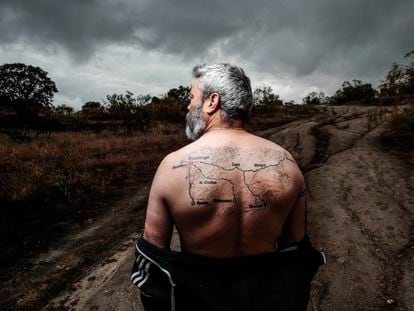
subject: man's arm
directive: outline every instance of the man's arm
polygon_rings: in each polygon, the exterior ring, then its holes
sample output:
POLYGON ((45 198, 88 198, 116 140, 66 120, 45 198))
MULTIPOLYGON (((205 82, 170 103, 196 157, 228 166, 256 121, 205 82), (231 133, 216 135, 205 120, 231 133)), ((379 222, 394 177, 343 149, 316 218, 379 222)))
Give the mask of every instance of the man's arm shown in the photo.
POLYGON ((168 187, 167 178, 168 175, 165 169, 166 167, 165 158, 161 163, 154 177, 149 196, 145 223, 144 238, 151 243, 158 247, 168 250, 170 249, 170 245, 174 223, 168 206, 165 200, 165 192, 168 187))
POLYGON ((296 199, 295 203, 290 212, 285 222, 282 230, 282 234, 278 242, 278 246, 282 248, 290 245, 301 240, 305 237, 306 231, 306 222, 307 200, 307 194, 305 185, 303 182, 303 186, 296 199))

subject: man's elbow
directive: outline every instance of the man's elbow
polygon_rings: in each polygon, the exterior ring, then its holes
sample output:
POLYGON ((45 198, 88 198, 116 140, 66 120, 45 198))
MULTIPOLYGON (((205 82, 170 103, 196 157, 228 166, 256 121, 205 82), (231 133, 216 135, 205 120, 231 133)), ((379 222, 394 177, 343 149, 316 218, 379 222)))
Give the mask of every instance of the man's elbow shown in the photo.
POLYGON ((150 228, 145 228, 143 236, 144 239, 154 245, 162 249, 166 250, 170 250, 170 245, 171 235, 169 234, 163 234, 157 231, 150 228))

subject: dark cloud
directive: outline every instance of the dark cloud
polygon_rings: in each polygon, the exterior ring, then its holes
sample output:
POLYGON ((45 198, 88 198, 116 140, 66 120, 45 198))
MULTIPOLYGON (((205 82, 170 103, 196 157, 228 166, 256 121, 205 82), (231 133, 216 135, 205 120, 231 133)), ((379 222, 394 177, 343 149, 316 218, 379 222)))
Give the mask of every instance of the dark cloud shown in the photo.
POLYGON ((121 42, 129 39, 137 24, 134 20, 132 13, 129 9, 127 3, 112 3, 108 1, 88 0, 61 1, 47 0, 33 1, 15 0, 0 2, 1 29, 0 38, 3 42, 13 42, 22 39, 30 44, 47 48, 52 45, 59 45, 67 49, 74 58, 87 60, 102 43, 115 42, 121 42))
POLYGON ((37 1, 7 0, 0 3, 0 24, 2 31, 0 35, 0 41, 8 43, 22 39, 32 44, 47 46, 57 44, 65 48, 75 57, 81 59, 86 59, 92 55, 94 51, 108 43, 137 44, 146 49, 161 49, 167 53, 176 53, 188 56, 197 54, 207 48, 212 43, 222 38, 230 36, 242 26, 242 15, 238 22, 228 19, 226 12, 237 15, 230 7, 226 7, 219 1, 211 5, 218 11, 214 14, 209 14, 209 5, 200 6, 192 1, 133 1, 83 0, 67 1, 45 0, 37 1))
POLYGON ((288 71, 295 72, 298 76, 310 74, 316 70, 335 71, 341 65, 342 74, 347 75, 351 74, 364 75, 368 72, 373 75, 383 72, 384 66, 389 66, 390 62, 400 60, 403 54, 414 47, 414 36, 412 36, 414 3, 409 1, 294 1, 282 1, 263 12, 259 26, 245 27, 242 35, 230 39, 226 46, 228 53, 234 50, 253 60, 262 70, 288 71))
POLYGON ((243 60, 256 70, 277 74, 304 77, 319 72, 345 79, 354 78, 376 79, 383 76, 393 61, 402 61, 403 54, 414 48, 414 37, 411 32, 414 27, 414 2, 410 0, 391 1, 385 0, 354 0, 342 1, 320 0, 310 1, 288 0, 239 1, 149 0, 76 0, 68 1, 46 0, 0 0, 0 42, 5 43, 24 42, 45 49, 55 46, 63 47, 77 62, 87 62, 95 53, 109 44, 132 46, 145 51, 156 51, 163 54, 178 55, 183 59, 191 61, 190 67, 195 59, 208 61, 214 51, 219 51, 223 62, 227 58, 243 60))

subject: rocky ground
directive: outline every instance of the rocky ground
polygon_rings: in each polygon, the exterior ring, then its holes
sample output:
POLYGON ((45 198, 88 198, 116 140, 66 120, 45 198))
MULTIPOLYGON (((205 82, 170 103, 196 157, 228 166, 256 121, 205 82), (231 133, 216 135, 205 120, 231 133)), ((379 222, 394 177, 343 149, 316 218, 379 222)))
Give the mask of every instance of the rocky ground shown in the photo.
POLYGON ((358 107, 348 108, 342 107, 330 110, 325 117, 318 120, 301 122, 270 134, 268 138, 283 145, 292 150, 303 168, 309 192, 308 232, 317 247, 324 250, 328 257, 328 264, 321 269, 314 283, 311 305, 312 310, 412 310, 414 300, 414 154, 400 154, 394 150, 384 150, 378 140, 380 134, 383 130, 383 124, 368 121, 367 114, 370 108, 364 109, 358 107), (310 132, 317 133, 318 138, 327 139, 327 144, 309 137, 310 128, 316 125, 318 129, 310 132), (319 151, 318 155, 314 154, 315 150, 319 151))
MULTIPOLYGON (((378 140, 384 128, 381 120, 370 120, 369 115, 377 107, 327 107, 324 113, 308 119, 298 120, 282 126, 267 129, 256 133, 286 147, 298 161, 305 175, 309 196, 308 219, 308 232, 315 246, 327 253, 328 265, 322 266, 313 283, 309 310, 411 310, 414 302, 414 153, 387 150, 378 140)), ((139 300, 138 290, 131 285, 129 279, 134 253, 134 242, 142 230, 148 185, 134 190, 100 218, 91 220, 90 225, 65 238, 39 257, 30 259, 31 265, 26 269, 19 269, 4 285, 17 302, 15 309, 74 310, 143 310, 139 300), (47 298, 48 280, 66 275, 62 282, 59 295, 47 298), (71 277, 68 271, 82 263, 83 268, 71 277)), ((176 235, 173 244, 174 248, 179 248, 176 235)))

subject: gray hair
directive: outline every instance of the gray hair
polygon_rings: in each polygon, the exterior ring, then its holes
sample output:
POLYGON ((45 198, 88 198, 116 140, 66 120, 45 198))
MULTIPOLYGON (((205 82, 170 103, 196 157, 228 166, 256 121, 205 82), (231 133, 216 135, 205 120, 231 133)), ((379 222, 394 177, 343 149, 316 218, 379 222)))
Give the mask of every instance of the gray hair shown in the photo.
POLYGON ((225 113, 225 119, 228 123, 235 119, 247 120, 253 105, 253 99, 250 80, 245 74, 243 70, 239 67, 231 65, 227 63, 218 63, 220 64, 206 65, 206 64, 193 67, 193 74, 194 78, 198 79, 201 92, 202 100, 203 102, 212 92, 217 92, 220 96, 220 104, 222 109, 225 113))

